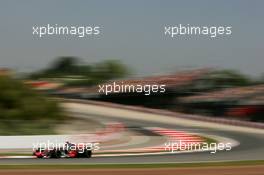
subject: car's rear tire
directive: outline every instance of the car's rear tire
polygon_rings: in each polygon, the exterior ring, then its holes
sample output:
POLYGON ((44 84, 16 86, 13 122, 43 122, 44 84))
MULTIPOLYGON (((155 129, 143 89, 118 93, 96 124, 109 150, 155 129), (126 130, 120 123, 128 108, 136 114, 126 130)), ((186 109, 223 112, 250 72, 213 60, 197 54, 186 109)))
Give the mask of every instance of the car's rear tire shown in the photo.
POLYGON ((86 158, 91 158, 92 154, 92 151, 90 150, 85 150, 84 154, 86 158))

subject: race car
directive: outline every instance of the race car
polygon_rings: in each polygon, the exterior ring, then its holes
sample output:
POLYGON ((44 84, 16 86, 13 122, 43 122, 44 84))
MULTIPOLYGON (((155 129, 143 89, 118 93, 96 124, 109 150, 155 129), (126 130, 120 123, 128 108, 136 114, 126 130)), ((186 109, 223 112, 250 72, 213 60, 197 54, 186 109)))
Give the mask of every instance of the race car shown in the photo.
POLYGON ((37 157, 38 158, 89 158, 92 156, 92 152, 91 148, 88 148, 77 146, 74 144, 67 142, 66 141, 65 147, 49 149, 37 148, 38 149, 34 150, 33 155, 37 157))

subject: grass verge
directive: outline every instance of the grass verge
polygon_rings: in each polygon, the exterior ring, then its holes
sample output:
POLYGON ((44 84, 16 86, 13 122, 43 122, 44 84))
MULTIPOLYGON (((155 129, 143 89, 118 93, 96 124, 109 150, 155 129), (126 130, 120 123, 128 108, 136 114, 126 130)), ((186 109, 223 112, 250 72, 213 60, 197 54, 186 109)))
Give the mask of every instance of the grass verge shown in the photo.
POLYGON ((111 169, 122 168, 171 168, 192 167, 202 167, 229 166, 241 166, 260 165, 264 165, 264 160, 251 160, 247 161, 235 161, 221 162, 191 163, 163 163, 143 164, 65 164, 57 165, 53 164, 37 165, 31 164, 33 165, 0 165, 0 169, 100 169, 104 168, 106 169, 113 168, 111 169))

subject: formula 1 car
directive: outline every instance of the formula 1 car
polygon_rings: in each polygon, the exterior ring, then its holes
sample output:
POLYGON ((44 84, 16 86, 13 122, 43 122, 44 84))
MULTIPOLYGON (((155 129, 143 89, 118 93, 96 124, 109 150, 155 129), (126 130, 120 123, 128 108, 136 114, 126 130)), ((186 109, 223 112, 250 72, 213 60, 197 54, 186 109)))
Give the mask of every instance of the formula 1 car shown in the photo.
POLYGON ((89 148, 80 147, 76 147, 75 144, 72 144, 68 142, 66 142, 65 147, 59 148, 48 149, 36 148, 38 149, 34 150, 33 155, 37 157, 38 158, 90 158, 92 155, 92 150, 89 148))

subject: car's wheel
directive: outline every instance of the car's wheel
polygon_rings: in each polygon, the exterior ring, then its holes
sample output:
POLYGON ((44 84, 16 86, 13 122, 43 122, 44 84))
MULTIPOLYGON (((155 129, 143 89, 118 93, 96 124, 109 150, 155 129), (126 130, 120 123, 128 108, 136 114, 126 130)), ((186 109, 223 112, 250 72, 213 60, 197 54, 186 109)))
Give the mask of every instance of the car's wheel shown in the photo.
POLYGON ((49 158, 61 158, 61 152, 58 150, 53 150, 49 151, 49 152, 47 156, 49 158))
POLYGON ((61 153, 62 155, 61 151, 57 150, 55 153, 55 158, 61 158, 61 153))
POLYGON ((84 157, 89 158, 91 158, 92 154, 92 151, 90 150, 85 150, 84 155, 84 157))

